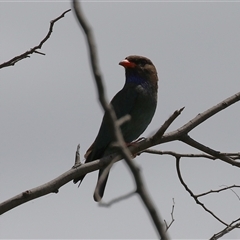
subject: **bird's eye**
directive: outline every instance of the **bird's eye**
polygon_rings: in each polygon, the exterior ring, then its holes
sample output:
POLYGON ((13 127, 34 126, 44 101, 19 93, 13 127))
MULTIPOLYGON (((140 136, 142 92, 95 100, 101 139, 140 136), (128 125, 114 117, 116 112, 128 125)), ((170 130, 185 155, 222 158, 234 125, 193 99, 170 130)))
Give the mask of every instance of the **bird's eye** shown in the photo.
POLYGON ((141 59, 139 62, 140 65, 145 66, 143 65, 147 64, 147 61, 145 59, 141 59))

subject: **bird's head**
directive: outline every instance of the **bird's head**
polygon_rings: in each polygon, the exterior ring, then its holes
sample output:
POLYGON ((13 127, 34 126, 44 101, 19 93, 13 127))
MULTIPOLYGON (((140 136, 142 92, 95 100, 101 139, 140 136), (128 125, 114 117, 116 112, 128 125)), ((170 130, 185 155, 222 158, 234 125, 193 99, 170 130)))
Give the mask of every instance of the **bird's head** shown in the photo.
POLYGON ((132 55, 127 57, 118 64, 122 66, 125 68, 126 76, 126 83, 133 83, 141 85, 146 85, 150 84, 152 86, 157 89, 157 86, 158 78, 156 69, 151 60, 142 56, 132 55))

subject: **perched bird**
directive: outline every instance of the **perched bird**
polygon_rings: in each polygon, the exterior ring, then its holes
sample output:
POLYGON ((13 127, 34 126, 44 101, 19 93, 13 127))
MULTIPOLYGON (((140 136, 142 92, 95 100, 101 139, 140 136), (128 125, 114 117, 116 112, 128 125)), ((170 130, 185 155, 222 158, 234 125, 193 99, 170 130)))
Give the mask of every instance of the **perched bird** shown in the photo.
MULTIPOLYGON (((150 123, 155 112, 157 103, 158 78, 156 69, 151 60, 142 56, 132 55, 127 57, 118 64, 125 68, 125 73, 126 79, 124 87, 115 95, 111 102, 118 119, 128 114, 130 115, 131 119, 123 124, 121 126, 122 135, 126 143, 130 143, 141 135, 150 123)), ((95 140, 85 154, 86 159, 85 163, 98 159, 111 153, 111 143, 115 140, 109 129, 109 119, 104 115, 99 131, 95 140)), ((98 187, 98 196, 103 197, 104 191, 108 177, 108 173, 104 180, 98 187)), ((74 183, 82 181, 85 176, 83 176, 77 179, 74 179, 74 183)), ((99 172, 98 179, 99 179, 104 169, 100 169, 99 172)), ((94 201, 100 200, 94 194, 94 201)))

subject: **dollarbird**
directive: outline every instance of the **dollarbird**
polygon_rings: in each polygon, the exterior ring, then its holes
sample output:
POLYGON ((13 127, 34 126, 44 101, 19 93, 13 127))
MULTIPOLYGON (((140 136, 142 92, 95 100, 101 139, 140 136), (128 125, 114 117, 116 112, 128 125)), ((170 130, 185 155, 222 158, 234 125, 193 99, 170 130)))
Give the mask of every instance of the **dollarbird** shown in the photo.
MULTIPOLYGON (((125 142, 128 144, 137 139, 145 130, 150 123, 156 110, 157 103, 158 81, 157 71, 151 60, 145 57, 136 55, 130 55, 123 60, 118 64, 125 68, 125 83, 123 87, 112 99, 111 104, 118 119, 126 115, 130 115, 130 120, 122 124, 120 128, 125 142)), ((109 120, 104 114, 99 131, 93 143, 87 151, 85 155, 86 159, 85 163, 99 159, 112 153, 113 149, 111 145, 115 139, 109 128, 109 120)), ((109 173, 108 173, 102 183, 98 187, 97 198, 95 190, 94 199, 95 201, 99 201, 103 196, 109 173)), ((85 175, 73 180, 75 182, 82 181, 85 175)), ((99 179, 104 170, 100 168, 98 178, 99 179)))

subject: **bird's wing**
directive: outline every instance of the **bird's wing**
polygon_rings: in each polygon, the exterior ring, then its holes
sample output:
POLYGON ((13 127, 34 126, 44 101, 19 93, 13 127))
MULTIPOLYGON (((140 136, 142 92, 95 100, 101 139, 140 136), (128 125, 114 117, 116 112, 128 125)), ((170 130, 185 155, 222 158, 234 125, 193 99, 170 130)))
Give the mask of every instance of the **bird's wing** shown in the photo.
MULTIPOLYGON (((95 140, 86 153, 85 156, 87 160, 85 161, 87 162, 100 158, 103 156, 104 152, 108 146, 114 139, 114 138, 109 127, 110 123, 108 117, 107 119, 105 113, 97 136, 95 140)), ((112 100, 111 103, 115 111, 117 118, 121 118, 127 114, 131 114, 131 111, 134 106, 139 94, 135 89, 130 86, 126 86, 116 94, 112 100)))
POLYGON ((131 114, 132 109, 134 108, 135 104, 137 101, 139 94, 140 93, 135 90, 136 85, 135 85, 127 84, 129 85, 125 85, 123 89, 116 94, 112 100, 111 103, 113 107, 115 112, 118 119, 126 115, 127 114, 131 114))

